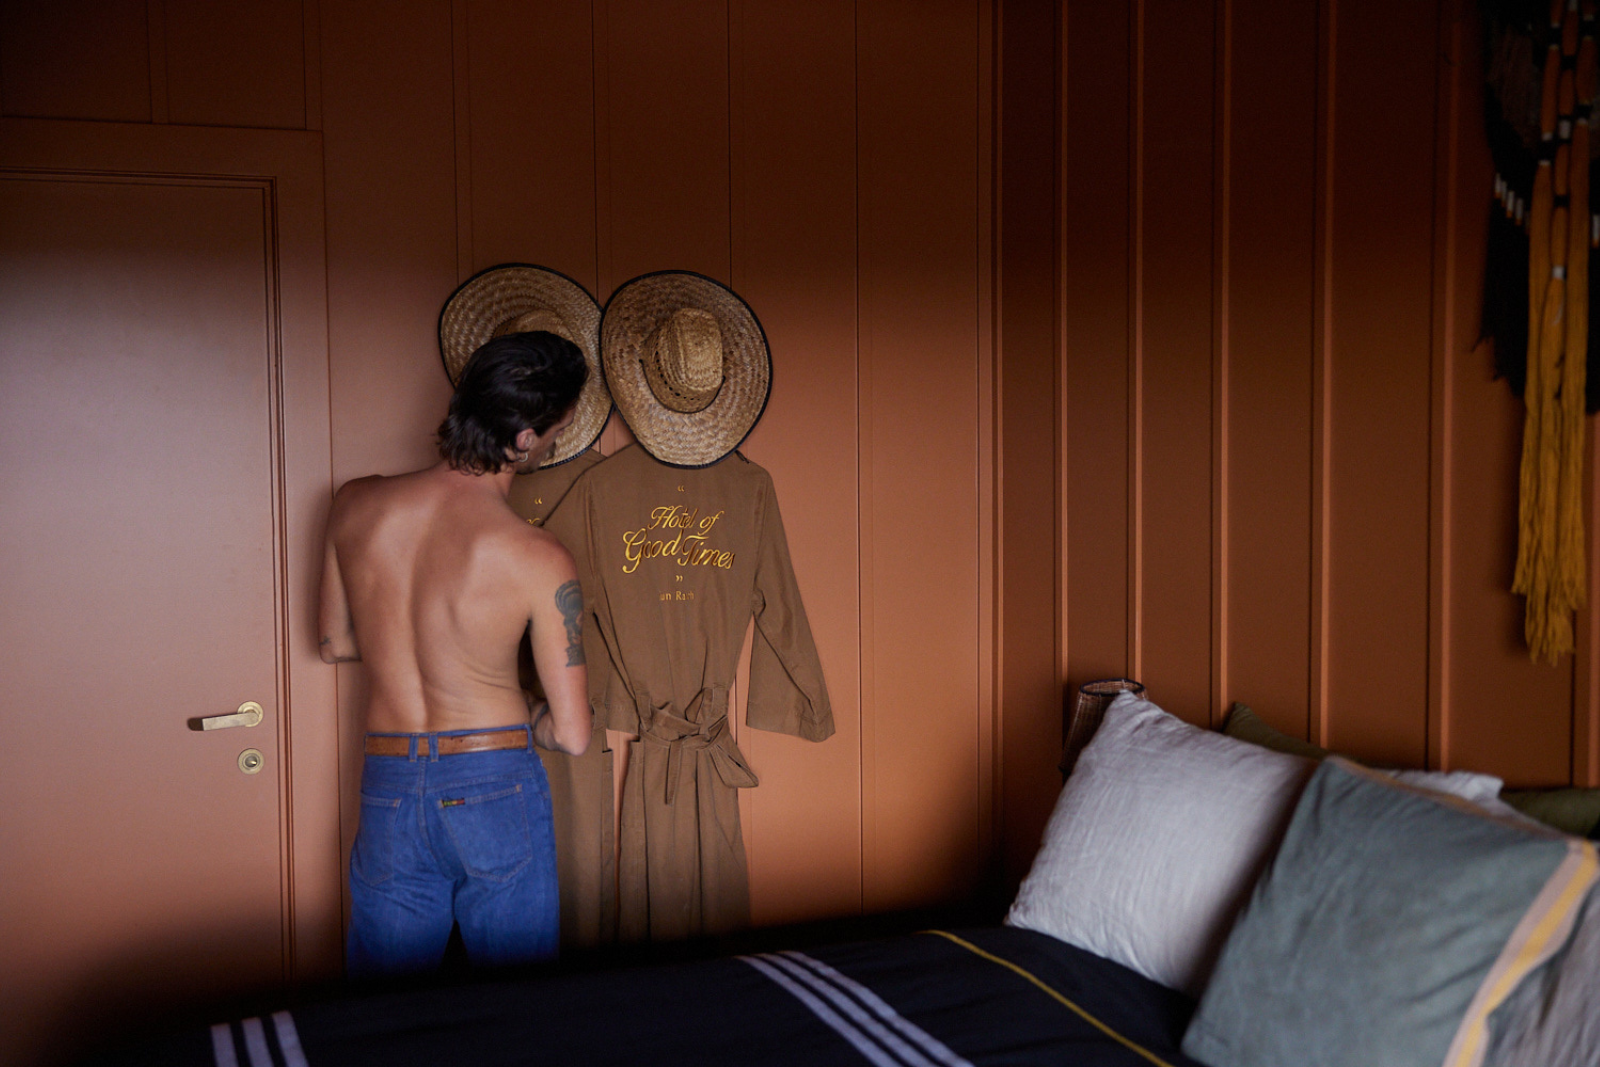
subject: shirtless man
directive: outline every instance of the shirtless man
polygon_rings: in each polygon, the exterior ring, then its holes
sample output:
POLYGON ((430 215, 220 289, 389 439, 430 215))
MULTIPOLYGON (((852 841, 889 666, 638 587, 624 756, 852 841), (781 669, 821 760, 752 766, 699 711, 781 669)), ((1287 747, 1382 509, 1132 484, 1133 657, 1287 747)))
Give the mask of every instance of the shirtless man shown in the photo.
POLYGON ((439 435, 440 464, 401 476, 361 478, 337 492, 328 524, 321 598, 321 655, 328 663, 362 661, 367 665, 366 733, 359 830, 351 856, 351 917, 347 965, 352 976, 416 971, 438 966, 455 921, 473 963, 507 963, 554 956, 558 940, 558 893, 548 783, 533 744, 579 756, 591 737, 581 629, 582 600, 572 557, 554 536, 521 520, 506 503, 514 474, 536 470, 569 422, 589 368, 577 346, 553 333, 510 334, 483 345, 466 364, 439 435), (546 699, 535 702, 518 684, 518 650, 526 634, 546 699))

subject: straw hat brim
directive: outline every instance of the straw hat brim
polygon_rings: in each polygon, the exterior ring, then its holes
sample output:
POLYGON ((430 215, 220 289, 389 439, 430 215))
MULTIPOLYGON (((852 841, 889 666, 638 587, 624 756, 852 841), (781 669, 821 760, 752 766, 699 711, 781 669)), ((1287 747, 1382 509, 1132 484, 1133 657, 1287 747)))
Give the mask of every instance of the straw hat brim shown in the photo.
POLYGON ((686 468, 706 467, 720 460, 740 445, 759 421, 771 393, 771 359, 766 335, 752 310, 735 292, 715 280, 693 272, 663 271, 642 275, 622 285, 607 302, 601 325, 601 350, 607 385, 618 410, 642 448, 664 464, 686 468), (697 308, 715 316, 721 329, 724 357, 724 381, 715 398, 702 410, 691 413, 676 412, 661 403, 651 389, 642 360, 646 343, 660 326, 682 308, 697 308))
POLYGON ((439 322, 439 345, 446 373, 454 387, 466 362, 479 347, 494 337, 501 326, 538 309, 553 313, 570 328, 570 339, 580 347, 591 370, 579 398, 572 423, 557 437, 551 457, 540 466, 547 468, 569 461, 594 445, 613 410, 599 355, 600 306, 593 296, 576 281, 557 271, 530 264, 512 263, 491 267, 473 276, 456 289, 443 308, 439 322))

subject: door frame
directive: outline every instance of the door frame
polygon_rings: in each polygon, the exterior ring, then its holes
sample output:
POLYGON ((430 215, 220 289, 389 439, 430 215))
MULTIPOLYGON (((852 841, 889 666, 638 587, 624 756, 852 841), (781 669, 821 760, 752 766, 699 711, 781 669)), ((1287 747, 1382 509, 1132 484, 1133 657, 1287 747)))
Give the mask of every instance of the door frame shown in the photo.
POLYGON ((317 596, 322 558, 322 533, 332 495, 322 135, 315 132, 0 118, 0 171, 97 180, 127 179, 259 186, 268 202, 270 338, 278 378, 268 393, 273 394, 276 549, 279 794, 279 838, 285 981, 292 984, 335 977, 342 971, 342 866, 339 832, 339 774, 336 672, 317 655, 317 596))

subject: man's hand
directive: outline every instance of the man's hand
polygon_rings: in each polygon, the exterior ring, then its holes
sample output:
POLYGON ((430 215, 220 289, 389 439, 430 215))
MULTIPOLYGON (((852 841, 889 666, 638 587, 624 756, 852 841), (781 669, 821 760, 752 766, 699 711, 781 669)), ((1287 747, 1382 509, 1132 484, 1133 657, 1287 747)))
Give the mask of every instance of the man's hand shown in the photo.
POLYGON ((549 750, 566 752, 569 750, 560 744, 556 737, 550 705, 547 701, 535 698, 531 693, 524 691, 524 697, 529 707, 530 721, 534 742, 537 746, 549 750))

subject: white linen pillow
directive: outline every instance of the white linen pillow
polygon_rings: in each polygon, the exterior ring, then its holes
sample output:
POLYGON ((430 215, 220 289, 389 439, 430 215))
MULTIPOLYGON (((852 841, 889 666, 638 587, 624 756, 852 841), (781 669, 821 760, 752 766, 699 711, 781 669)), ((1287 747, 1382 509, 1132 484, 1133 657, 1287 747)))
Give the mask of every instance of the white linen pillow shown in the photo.
POLYGON ((1044 842, 1005 922, 1051 935, 1122 964, 1166 986, 1199 997, 1236 916, 1279 843, 1315 763, 1188 725, 1141 697, 1125 693, 1113 702, 1061 793, 1046 830, 1044 842))

